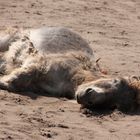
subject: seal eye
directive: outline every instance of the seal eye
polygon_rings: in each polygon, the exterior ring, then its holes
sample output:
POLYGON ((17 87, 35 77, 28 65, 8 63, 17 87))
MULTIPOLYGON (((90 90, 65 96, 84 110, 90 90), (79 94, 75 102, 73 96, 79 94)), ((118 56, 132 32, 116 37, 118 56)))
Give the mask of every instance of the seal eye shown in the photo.
POLYGON ((86 89, 85 93, 87 94, 91 93, 92 89, 93 88, 89 88, 87 89, 86 89))

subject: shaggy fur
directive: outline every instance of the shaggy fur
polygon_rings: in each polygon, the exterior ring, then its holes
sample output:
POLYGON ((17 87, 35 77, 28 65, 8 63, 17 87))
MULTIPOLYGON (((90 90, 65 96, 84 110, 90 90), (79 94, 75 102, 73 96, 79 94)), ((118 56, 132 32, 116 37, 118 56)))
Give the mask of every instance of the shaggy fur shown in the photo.
POLYGON ((86 107, 98 107, 117 108, 123 110, 131 110, 135 108, 140 105, 140 81, 136 78, 109 78, 109 76, 104 76, 97 68, 94 59, 92 50, 86 42, 85 40, 75 33, 65 28, 59 27, 54 27, 50 28, 44 27, 45 28, 24 31, 13 34, 13 38, 10 42, 8 41, 2 44, 0 44, 0 48, 7 47, 3 50, 8 50, 1 54, 0 67, 0 88, 5 90, 14 91, 30 91, 40 93, 44 93, 51 96, 60 97, 74 98, 76 94, 77 101, 81 104, 86 107))
POLYGON ((61 96, 70 98, 74 98, 75 91, 78 85, 83 83, 84 81, 88 81, 91 79, 97 78, 98 72, 94 65, 95 63, 93 57, 93 52, 85 40, 75 33, 65 28, 58 27, 60 28, 53 27, 55 28, 43 28, 29 31, 25 31, 14 35, 14 39, 16 35, 16 41, 12 42, 7 51, 5 51, 1 57, 0 74, 1 72, 0 87, 3 89, 14 91, 23 91, 44 92, 53 96, 57 96, 57 97, 61 96))

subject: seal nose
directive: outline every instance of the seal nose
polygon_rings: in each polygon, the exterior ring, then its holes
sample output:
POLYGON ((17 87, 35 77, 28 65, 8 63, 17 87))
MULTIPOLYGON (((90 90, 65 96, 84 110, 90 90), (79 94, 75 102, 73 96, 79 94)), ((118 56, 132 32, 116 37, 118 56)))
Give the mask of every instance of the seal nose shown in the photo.
POLYGON ((83 93, 82 91, 81 93, 76 95, 76 99, 79 104, 82 104, 86 101, 90 99, 90 96, 93 91, 93 89, 91 88, 86 89, 83 93))
POLYGON ((90 94, 92 92, 92 88, 88 88, 87 90, 86 88, 85 94, 90 94))

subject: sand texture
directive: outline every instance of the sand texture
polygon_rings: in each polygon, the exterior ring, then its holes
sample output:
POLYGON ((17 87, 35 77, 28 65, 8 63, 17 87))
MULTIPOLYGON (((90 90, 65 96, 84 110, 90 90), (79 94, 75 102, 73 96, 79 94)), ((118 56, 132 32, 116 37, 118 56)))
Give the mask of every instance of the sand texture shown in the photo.
MULTIPOLYGON (((20 28, 34 28, 44 26, 64 26, 72 29, 78 33, 84 38, 86 39, 94 51, 96 59, 101 58, 100 63, 101 67, 110 75, 122 76, 136 75, 140 75, 140 0, 0 0, 0 31, 11 27, 20 28)), ((116 111, 102 115, 100 114, 86 115, 80 112, 80 105, 73 101, 69 101, 65 99, 61 99, 42 96, 31 93, 11 93, 6 91, 0 90, 0 140, 45 140, 47 139, 64 140, 140 140, 140 113, 134 114, 124 114, 118 111, 116 111)))

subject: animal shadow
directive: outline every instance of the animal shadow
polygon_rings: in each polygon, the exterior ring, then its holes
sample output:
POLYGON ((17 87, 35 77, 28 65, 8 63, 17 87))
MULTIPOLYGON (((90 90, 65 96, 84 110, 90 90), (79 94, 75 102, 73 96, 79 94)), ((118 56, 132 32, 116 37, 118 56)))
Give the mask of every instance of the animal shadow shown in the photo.
POLYGON ((136 115, 140 115, 140 107, 135 109, 136 110, 130 110, 132 111, 128 110, 122 110, 115 108, 93 108, 89 107, 91 108, 81 107, 80 110, 80 112, 88 117, 101 117, 108 116, 112 116, 112 114, 115 115, 116 115, 116 114, 120 116, 131 115, 131 116, 136 115))

